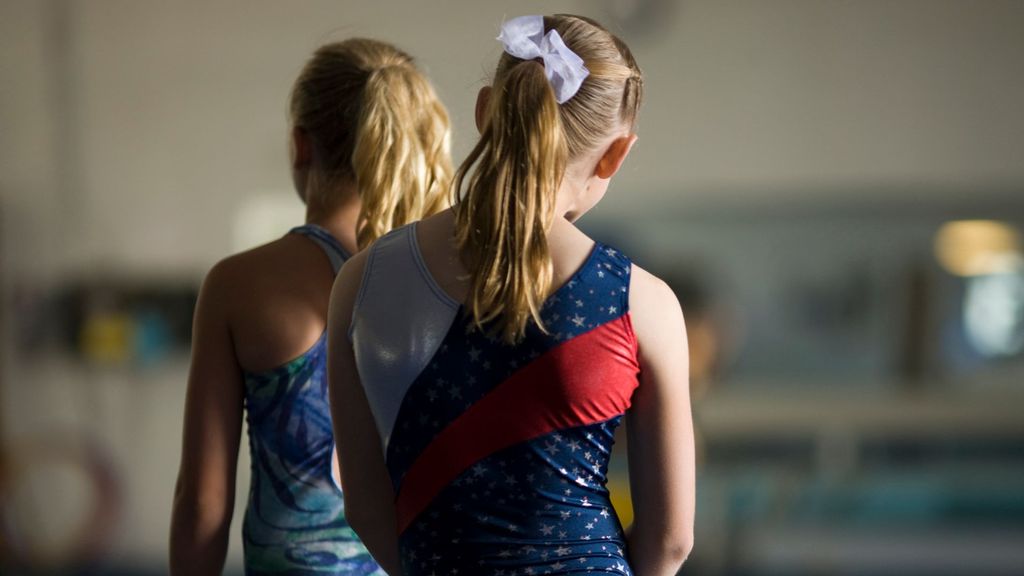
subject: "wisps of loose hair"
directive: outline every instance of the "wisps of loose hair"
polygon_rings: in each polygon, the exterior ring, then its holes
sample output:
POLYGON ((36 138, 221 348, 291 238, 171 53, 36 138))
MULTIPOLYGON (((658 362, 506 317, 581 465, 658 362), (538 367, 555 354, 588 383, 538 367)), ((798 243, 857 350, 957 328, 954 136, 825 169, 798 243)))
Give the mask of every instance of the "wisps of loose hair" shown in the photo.
POLYGON ((361 200, 356 242, 361 250, 392 229, 440 211, 448 206, 448 190, 452 176, 449 118, 432 85, 416 67, 411 56, 389 44, 371 39, 356 38, 321 46, 305 66, 293 87, 290 106, 292 124, 306 133, 313 140, 315 164, 311 169, 310 194, 318 195, 318 200, 328 206, 340 201, 332 195, 340 178, 353 179, 361 200))
POLYGON ((559 106, 540 61, 526 61, 503 53, 497 67, 479 141, 455 175, 456 228, 455 237, 461 258, 471 272, 466 309, 474 325, 512 344, 522 339, 531 320, 544 331, 540 311, 552 287, 553 271, 546 235, 553 221, 556 195, 568 163, 597 147, 615 126, 634 123, 643 96, 642 74, 626 44, 591 19, 570 15, 545 16, 545 30, 556 29, 568 47, 580 56, 590 73, 574 97, 559 106))

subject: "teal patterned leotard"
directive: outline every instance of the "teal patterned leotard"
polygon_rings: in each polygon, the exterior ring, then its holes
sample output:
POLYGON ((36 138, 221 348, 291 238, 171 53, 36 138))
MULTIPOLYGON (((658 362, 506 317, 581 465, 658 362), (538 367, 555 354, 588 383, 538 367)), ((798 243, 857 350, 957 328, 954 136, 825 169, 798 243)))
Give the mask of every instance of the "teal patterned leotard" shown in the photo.
MULTIPOLYGON (((248 504, 243 525, 245 571, 248 576, 269 575, 307 576, 383 574, 345 519, 342 493, 335 483, 332 474, 333 437, 328 404, 326 376, 326 331, 313 346, 300 356, 274 369, 259 373, 244 373, 245 400, 252 469, 248 504)), ((305 235, 322 247, 337 272, 347 255, 336 240, 322 228, 306 224, 290 231, 305 235)))

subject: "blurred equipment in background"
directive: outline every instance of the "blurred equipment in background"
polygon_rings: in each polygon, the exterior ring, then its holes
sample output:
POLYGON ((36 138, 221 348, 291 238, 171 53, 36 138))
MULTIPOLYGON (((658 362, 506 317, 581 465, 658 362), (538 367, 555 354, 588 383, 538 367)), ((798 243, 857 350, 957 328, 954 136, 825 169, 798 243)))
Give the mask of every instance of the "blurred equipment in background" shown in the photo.
POLYGON ((108 277, 101 280, 74 283, 52 293, 23 290, 14 307, 14 322, 20 335, 16 340, 20 352, 28 356, 53 352, 66 354, 97 367, 147 366, 176 355, 186 354, 190 343, 191 319, 198 292, 197 285, 183 280, 173 281, 120 280, 108 277))
MULTIPOLYGON (((618 241, 628 253, 662 257, 641 265, 666 278, 682 302, 690 341, 692 394, 699 455, 698 545, 686 566, 689 574, 818 576, 827 574, 1018 575, 1024 560, 1024 498, 1024 417, 1024 282, 1020 227, 1024 206, 1014 202, 970 208, 937 203, 900 209, 884 204, 837 205, 807 202, 799 210, 765 205, 649 219, 639 233, 618 241), (951 220, 960 215, 1000 215, 1004 220, 951 220)), ((624 461, 618 460, 609 478, 617 509, 628 504, 624 461)))
POLYGON ((120 482, 106 453, 96 444, 88 441, 72 430, 64 430, 15 444, 0 455, 0 574, 70 573, 86 569, 101 560, 110 547, 111 539, 121 514, 120 482))
POLYGON ((695 399, 703 396, 722 367, 723 361, 732 347, 733 339, 727 337, 727 333, 735 335, 739 330, 726 319, 727 313, 721 302, 717 301, 708 284, 710 276, 704 266, 680 265, 672 269, 658 270, 675 293, 684 312, 688 340, 691 395, 695 399))
POLYGON ((934 240, 936 257, 946 271, 957 276, 971 277, 1016 272, 1021 270, 1022 258, 1020 233, 1015 227, 1008 223, 991 220, 961 220, 944 223, 939 229, 934 240))
POLYGON ((963 338, 974 352, 986 358, 994 359, 1014 357, 1024 351, 1024 257, 1019 230, 1008 223, 990 220, 962 220, 945 223, 938 231, 934 241, 936 258, 945 271, 964 280, 961 317, 963 338))

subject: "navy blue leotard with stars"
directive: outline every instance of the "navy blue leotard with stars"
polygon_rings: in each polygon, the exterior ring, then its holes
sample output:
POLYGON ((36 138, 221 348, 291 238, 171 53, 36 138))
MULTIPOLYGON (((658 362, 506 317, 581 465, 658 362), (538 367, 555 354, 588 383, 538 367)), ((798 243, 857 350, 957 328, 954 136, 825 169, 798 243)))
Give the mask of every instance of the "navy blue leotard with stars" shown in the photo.
POLYGON ((371 248, 350 331, 359 372, 379 431, 395 495, 403 575, 492 574, 506 576, 601 573, 631 574, 623 533, 605 485, 614 432, 638 383, 637 347, 628 312, 630 260, 613 248, 597 243, 577 273, 548 299, 541 312, 547 333, 531 325, 523 342, 510 346, 471 329, 462 308, 439 288, 422 262, 413 225, 391 232, 371 248))

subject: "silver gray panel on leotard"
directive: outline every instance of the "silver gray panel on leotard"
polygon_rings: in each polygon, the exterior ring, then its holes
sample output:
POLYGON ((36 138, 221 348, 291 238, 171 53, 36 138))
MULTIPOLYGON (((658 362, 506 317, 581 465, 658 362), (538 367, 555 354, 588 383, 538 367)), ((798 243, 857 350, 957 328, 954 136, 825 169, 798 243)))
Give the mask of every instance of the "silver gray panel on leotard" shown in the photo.
POLYGON ((349 331, 359 375, 384 446, 385 451, 403 399, 410 386, 431 360, 447 333, 460 306, 442 291, 430 275, 423 261, 416 239, 416 226, 412 224, 397 229, 377 240, 369 250, 362 282, 353 310, 352 321, 349 331))

